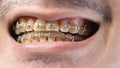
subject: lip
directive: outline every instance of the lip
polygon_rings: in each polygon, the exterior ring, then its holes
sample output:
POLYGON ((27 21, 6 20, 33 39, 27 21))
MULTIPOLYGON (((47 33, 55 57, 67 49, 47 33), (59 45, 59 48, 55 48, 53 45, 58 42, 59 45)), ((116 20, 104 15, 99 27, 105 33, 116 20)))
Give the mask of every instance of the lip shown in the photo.
POLYGON ((85 19, 90 20, 99 24, 104 21, 101 15, 98 13, 94 11, 88 10, 83 11, 82 9, 82 11, 78 10, 79 11, 70 10, 66 10, 59 12, 61 10, 57 10, 53 11, 42 8, 40 9, 39 7, 35 8, 37 7, 28 7, 24 8, 22 7, 19 7, 15 8, 10 12, 5 16, 7 16, 6 19, 7 19, 6 22, 10 22, 8 24, 10 25, 14 23, 12 22, 15 22, 19 17, 24 16, 29 16, 43 19, 44 20, 57 20, 66 18, 70 18, 77 17, 85 19), (43 10, 41 11, 33 11, 35 10, 43 10), (93 13, 95 14, 92 14, 93 13))
MULTIPOLYGON (((73 50, 87 46, 88 46, 91 41, 96 37, 94 36, 93 36, 85 40, 78 42, 41 42, 37 43, 25 44, 21 44, 17 42, 10 36, 12 43, 14 46, 14 48, 15 52, 19 53, 23 55, 42 55, 40 54, 44 55, 53 54, 57 54, 73 50)), ((34 12, 29 10, 23 9, 17 11, 13 11, 14 14, 11 14, 11 18, 9 18, 9 25, 10 25, 16 20, 17 20, 18 17, 23 16, 30 16, 40 18, 47 20, 55 20, 64 18, 75 17, 79 17, 84 18, 90 20, 88 19, 92 19, 90 17, 84 17, 86 16, 79 15, 74 12, 70 12, 66 11, 59 13, 55 11, 53 11, 49 13, 38 12, 34 12)), ((102 20, 93 19, 91 20, 93 21, 95 21, 98 22, 102 20)))
POLYGON ((12 38, 11 37, 12 41, 12 42, 14 46, 15 52, 16 52, 23 55, 43 55, 58 54, 62 53, 76 49, 79 49, 83 47, 88 46, 92 39, 93 41, 94 37, 92 37, 84 41, 78 42, 43 42, 35 43, 25 44, 21 44, 17 42, 12 38))

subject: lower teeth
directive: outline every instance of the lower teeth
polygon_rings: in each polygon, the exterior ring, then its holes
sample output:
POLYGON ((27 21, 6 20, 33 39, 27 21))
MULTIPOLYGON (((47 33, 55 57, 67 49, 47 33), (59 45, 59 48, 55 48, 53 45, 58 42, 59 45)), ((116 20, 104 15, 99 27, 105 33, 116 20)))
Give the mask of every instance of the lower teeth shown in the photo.
POLYGON ((19 36, 18 37, 16 40, 21 43, 26 43, 30 42, 31 43, 36 41, 34 40, 38 40, 36 42, 50 41, 74 41, 72 42, 76 41, 80 41, 85 39, 85 36, 81 36, 76 34, 72 34, 59 32, 29 32, 25 34, 23 34, 19 36))
MULTIPOLYGON (((79 25, 75 25, 76 23, 69 25, 70 24, 66 25, 65 23, 62 23, 59 27, 58 23, 54 22, 54 25, 52 21, 52 25, 51 23, 50 25, 51 22, 49 22, 45 24, 45 21, 39 20, 37 20, 37 23, 39 23, 39 27, 36 26, 36 23, 33 23, 33 19, 32 21, 31 19, 29 23, 32 23, 32 25, 27 25, 31 27, 27 29, 26 27, 26 29, 21 25, 19 25, 18 21, 13 25, 11 26, 10 30, 11 35, 15 38, 14 39, 20 43, 30 43, 39 42, 54 41, 68 41, 75 42, 84 40, 88 38, 97 32, 97 31, 99 27, 99 25, 93 22, 89 21, 87 21, 87 23, 92 22, 89 24, 84 25, 86 26, 80 27, 79 25), (18 26, 20 27, 16 27, 17 25, 18 22, 18 26), (14 27, 14 29, 11 29, 12 28, 14 27)), ((25 22, 24 24, 26 24, 25 22)))

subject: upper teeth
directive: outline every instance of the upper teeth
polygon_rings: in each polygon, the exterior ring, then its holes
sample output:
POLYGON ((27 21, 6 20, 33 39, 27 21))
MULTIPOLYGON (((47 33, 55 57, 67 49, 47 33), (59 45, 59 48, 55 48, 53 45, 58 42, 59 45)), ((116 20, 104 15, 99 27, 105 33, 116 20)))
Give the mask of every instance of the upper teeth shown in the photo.
POLYGON ((17 20, 16 28, 16 32, 15 30, 16 34, 18 34, 23 33, 29 31, 34 31, 32 30, 37 31, 58 31, 65 32, 69 32, 73 34, 80 34, 84 35, 82 34, 87 33, 87 27, 86 29, 87 26, 82 25, 84 24, 81 25, 82 22, 83 24, 83 21, 78 21, 74 19, 72 20, 67 21, 69 20, 63 20, 59 23, 56 21, 49 21, 47 22, 43 20, 39 19, 38 18, 35 22, 34 20, 30 18, 29 20, 28 18, 28 21, 22 18, 20 18, 18 22, 17 20))
POLYGON ((78 37, 82 35, 87 35, 89 34, 88 31, 89 33, 88 29, 88 25, 84 24, 83 21, 84 20, 78 19, 71 19, 70 21, 70 19, 55 21, 45 21, 41 19, 36 19, 30 18, 26 20, 26 18, 22 18, 22 16, 17 22, 15 28, 15 32, 17 35, 21 35, 19 36, 18 36, 17 40, 20 42, 24 42, 28 43, 32 41, 34 42, 39 41, 46 41, 46 39, 49 41, 57 40, 56 41, 60 40, 71 41, 80 40, 81 37, 78 37))
POLYGON ((45 31, 46 29, 46 22, 44 20, 38 19, 37 19, 34 25, 34 31, 45 31))

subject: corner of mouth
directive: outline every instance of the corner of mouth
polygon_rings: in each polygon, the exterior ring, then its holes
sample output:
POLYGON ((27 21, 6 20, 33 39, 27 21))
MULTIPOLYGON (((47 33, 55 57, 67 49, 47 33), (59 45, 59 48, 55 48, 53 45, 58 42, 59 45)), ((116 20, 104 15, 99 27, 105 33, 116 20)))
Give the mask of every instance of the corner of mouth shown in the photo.
MULTIPOLYGON (((93 40, 95 35, 98 31, 100 27, 100 24, 98 22, 94 22, 90 20, 85 19, 83 19, 89 23, 93 23, 91 24, 95 26, 91 27, 90 27, 93 31, 95 28, 95 32, 92 32, 92 35, 89 35, 88 38, 84 39, 80 41, 74 41, 67 39, 67 41, 52 41, 54 40, 50 41, 38 42, 39 41, 32 43, 26 43, 28 44, 17 42, 16 38, 15 40, 15 36, 19 36, 14 34, 16 33, 15 32, 12 27, 14 26, 12 25, 16 25, 17 20, 21 17, 30 17, 34 18, 33 17, 38 19, 36 15, 36 17, 32 16, 18 16, 20 17, 15 16, 18 17, 14 19, 16 20, 10 24, 9 30, 10 28, 9 32, 12 39, 13 45, 15 45, 15 49, 21 53, 29 54, 33 53, 32 54, 40 53, 38 54, 44 54, 42 53, 49 54, 56 53, 64 51, 72 50, 78 48, 80 48, 89 44, 90 41, 93 40), (98 27, 95 27, 96 26, 98 27)), ((57 17, 56 20, 71 19, 78 18, 76 17, 68 17, 64 18, 65 17, 58 19, 57 17)), ((30 33, 34 30, 27 32, 25 32, 26 33, 30 33)), ((23 31, 23 33, 19 34, 21 35, 25 34, 24 33, 23 31)), ((48 33, 50 32, 54 32, 54 29, 53 31, 49 31, 48 33)), ((47 22, 51 21, 52 20, 48 20, 47 22)), ((38 32, 40 35, 39 31, 35 31, 38 32)), ((72 34, 72 35, 76 35, 77 34, 72 34)), ((44 32, 46 31, 42 31, 40 32, 44 32)), ((44 17, 43 19, 45 20, 44 17)), ((69 33, 64 33, 67 34, 69 33)), ((41 18, 40 16, 39 18, 41 18)), ((80 19, 82 19, 81 17, 80 19)), ((71 38, 71 34, 70 36, 71 38)))

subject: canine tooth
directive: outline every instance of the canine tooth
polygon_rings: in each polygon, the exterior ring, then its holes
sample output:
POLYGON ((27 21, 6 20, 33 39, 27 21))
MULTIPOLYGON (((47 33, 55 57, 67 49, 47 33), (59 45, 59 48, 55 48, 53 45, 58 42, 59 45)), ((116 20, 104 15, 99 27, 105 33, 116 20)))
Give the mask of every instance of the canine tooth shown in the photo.
POLYGON ((59 31, 59 26, 56 21, 49 21, 48 23, 47 21, 46 27, 46 31, 59 31))
POLYGON ((48 41, 55 41, 55 33, 54 32, 50 32, 49 34, 48 32, 48 41))
POLYGON ((33 29, 34 24, 34 20, 33 19, 29 19, 25 25, 26 32, 27 31, 32 31, 33 29))
POLYGON ((45 31, 46 29, 46 22, 44 20, 38 19, 37 19, 34 25, 34 31, 45 31))
POLYGON ((62 20, 60 26, 60 31, 64 32, 68 32, 70 27, 69 23, 68 25, 68 20, 62 20))
POLYGON ((75 34, 79 32, 80 28, 81 24, 82 26, 83 20, 81 20, 77 18, 73 19, 72 19, 70 23, 70 27, 71 26, 69 30, 69 32, 75 34))
POLYGON ((40 32, 39 34, 39 38, 40 42, 45 42, 47 39, 44 32, 40 32))
POLYGON ((20 32, 25 32, 25 25, 27 22, 25 19, 21 18, 20 17, 19 21, 21 25, 20 32))

